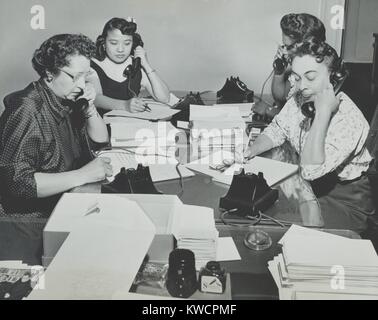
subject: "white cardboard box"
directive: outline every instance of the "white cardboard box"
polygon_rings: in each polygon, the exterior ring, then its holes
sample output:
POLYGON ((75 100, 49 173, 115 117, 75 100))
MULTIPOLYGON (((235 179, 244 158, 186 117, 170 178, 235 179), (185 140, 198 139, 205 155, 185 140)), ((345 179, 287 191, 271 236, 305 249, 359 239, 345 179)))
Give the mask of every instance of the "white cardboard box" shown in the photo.
MULTIPOLYGON (((43 262, 44 268, 49 265, 75 225, 78 221, 82 220, 87 209, 101 197, 111 197, 115 194, 94 194, 72 193, 65 193, 62 197, 51 215, 43 233, 43 245, 44 249, 43 262)), ((151 220, 156 229, 156 234, 148 252, 149 260, 153 262, 167 263, 169 254, 174 248, 175 239, 170 232, 172 224, 173 213, 177 205, 183 204, 178 197, 173 195, 156 195, 134 194, 118 194, 115 196, 120 196, 136 202, 151 220)))

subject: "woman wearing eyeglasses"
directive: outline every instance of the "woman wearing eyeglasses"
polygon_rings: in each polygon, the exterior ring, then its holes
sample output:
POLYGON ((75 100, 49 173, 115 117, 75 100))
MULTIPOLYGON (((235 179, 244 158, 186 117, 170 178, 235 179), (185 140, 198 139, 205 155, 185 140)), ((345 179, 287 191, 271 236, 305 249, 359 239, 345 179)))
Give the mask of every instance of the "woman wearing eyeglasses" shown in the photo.
MULTIPOLYGON (((44 218, 48 217, 62 193, 75 187, 88 183, 99 181, 112 174, 110 159, 91 159, 91 147, 96 143, 108 143, 108 135, 106 126, 94 107, 95 89, 85 81, 90 69, 90 61, 95 51, 95 44, 84 35, 62 34, 54 36, 47 40, 36 50, 32 59, 33 66, 40 78, 23 89, 8 95, 4 100, 5 110, 0 119, 0 190, 3 208, 6 215, 15 218, 19 217, 21 222, 25 218, 44 218)), ((33 234, 36 246, 41 245, 40 234, 33 232, 24 224, 25 230, 19 230, 22 222, 13 224, 21 238, 33 234)), ((35 258, 39 248, 34 247, 27 252, 35 258)))

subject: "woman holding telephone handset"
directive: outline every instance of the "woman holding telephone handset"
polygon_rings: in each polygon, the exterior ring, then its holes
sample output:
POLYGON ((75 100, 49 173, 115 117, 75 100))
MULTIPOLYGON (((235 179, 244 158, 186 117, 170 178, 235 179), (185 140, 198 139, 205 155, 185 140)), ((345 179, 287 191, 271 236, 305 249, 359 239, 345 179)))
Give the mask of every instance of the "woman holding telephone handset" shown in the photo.
POLYGON ((370 191, 370 185, 365 174, 372 159, 365 145, 369 129, 369 125, 359 109, 349 97, 343 92, 335 94, 334 88, 345 78, 343 64, 334 49, 324 42, 311 38, 304 42, 291 52, 290 57, 292 68, 292 75, 295 80, 295 92, 272 122, 247 150, 245 154, 245 158, 250 158, 281 145, 288 140, 299 154, 301 176, 310 183, 320 205, 320 214, 326 228, 348 229, 360 232, 365 229, 367 216, 374 212, 370 191), (302 104, 313 102, 314 111, 313 116, 309 117, 302 112, 302 104))
POLYGON ((271 89, 272 96, 276 107, 268 107, 263 104, 259 104, 255 106, 256 117, 259 118, 272 119, 282 108, 294 92, 294 81, 290 75, 291 73, 291 66, 288 60, 291 51, 295 49, 296 45, 300 44, 307 39, 313 37, 321 41, 326 41, 326 30, 323 23, 315 16, 305 13, 289 13, 282 17, 280 24, 282 35, 282 43, 278 48, 273 61, 273 69, 274 67, 271 89))
POLYGON ((138 96, 142 87, 146 89, 153 98, 158 101, 164 103, 168 103, 170 98, 170 93, 168 87, 159 76, 156 70, 152 68, 148 60, 140 35, 136 32, 137 26, 134 19, 111 18, 105 25, 102 34, 97 38, 96 47, 96 58, 92 59, 91 66, 95 72, 89 79, 94 85, 97 94, 95 104, 101 114, 111 110, 126 110, 130 112, 140 112, 145 111, 145 106, 142 100, 138 96))
MULTIPOLYGON (((105 124, 94 106, 95 90, 85 79, 90 71, 90 61, 95 51, 95 44, 85 35, 61 34, 54 36, 47 40, 36 50, 32 59, 33 66, 40 78, 21 90, 7 95, 4 99, 5 110, 0 118, 0 192, 4 213, 15 222, 6 229, 11 238, 4 240, 9 246, 10 254, 31 263, 40 264, 43 226, 28 222, 27 218, 48 218, 62 193, 78 186, 93 182, 100 181, 113 174, 109 159, 92 159, 90 155, 92 142, 99 143, 107 143, 109 139, 105 124)), ((0 260, 7 256, 3 246, 0 250, 0 260)))

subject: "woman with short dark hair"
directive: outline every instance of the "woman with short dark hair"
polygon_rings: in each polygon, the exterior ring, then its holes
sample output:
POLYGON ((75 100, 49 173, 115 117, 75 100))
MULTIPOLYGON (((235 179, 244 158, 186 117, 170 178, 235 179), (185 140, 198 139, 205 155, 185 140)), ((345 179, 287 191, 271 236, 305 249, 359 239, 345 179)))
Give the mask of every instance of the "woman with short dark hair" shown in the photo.
MULTIPOLYGON (((92 85, 87 83, 86 78, 90 70, 90 60, 95 51, 95 44, 85 35, 61 34, 52 37, 44 42, 34 53, 32 63, 40 78, 23 89, 8 95, 4 98, 5 110, 0 118, 0 188, 3 209, 6 215, 23 221, 27 218, 47 218, 63 192, 84 184, 102 180, 113 173, 109 159, 91 159, 91 148, 94 143, 107 143, 109 138, 106 126, 94 107, 95 91, 92 85)), ((36 247, 40 246, 41 234, 34 235, 36 247)), ((23 237, 29 233, 25 230, 19 230, 23 237)))

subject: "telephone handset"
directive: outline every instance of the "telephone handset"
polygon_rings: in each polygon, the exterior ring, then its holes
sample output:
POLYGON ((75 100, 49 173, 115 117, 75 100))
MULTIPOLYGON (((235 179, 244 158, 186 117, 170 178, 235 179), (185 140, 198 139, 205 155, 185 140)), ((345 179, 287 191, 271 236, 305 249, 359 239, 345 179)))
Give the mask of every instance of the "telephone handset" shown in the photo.
POLYGON ((273 65, 274 71, 275 69, 276 74, 280 75, 284 73, 288 66, 288 62, 285 58, 284 55, 282 58, 278 58, 274 60, 273 65))
MULTIPOLYGON (((335 95, 339 93, 340 90, 348 75, 347 71, 343 72, 345 73, 340 73, 332 74, 330 77, 330 81, 334 89, 335 95)), ((306 102, 301 106, 301 110, 304 116, 308 117, 306 118, 314 119, 315 115, 315 110, 316 112, 315 106, 313 101, 308 101, 310 102, 306 102)))
POLYGON ((84 114, 85 109, 89 107, 89 101, 81 96, 83 95, 84 91, 82 90, 75 101, 71 101, 70 104, 72 112, 71 114, 71 118, 75 127, 80 128, 84 125, 85 121, 85 112, 84 114))
MULTIPOLYGON (((123 73, 124 77, 127 77, 134 78, 135 76, 141 68, 141 60, 138 56, 137 58, 132 58, 132 64, 127 66, 124 71, 123 73)), ((130 53, 133 57, 135 49, 135 48, 139 46, 143 47, 145 45, 144 44, 139 34, 134 34, 133 41, 133 45, 130 53)))

